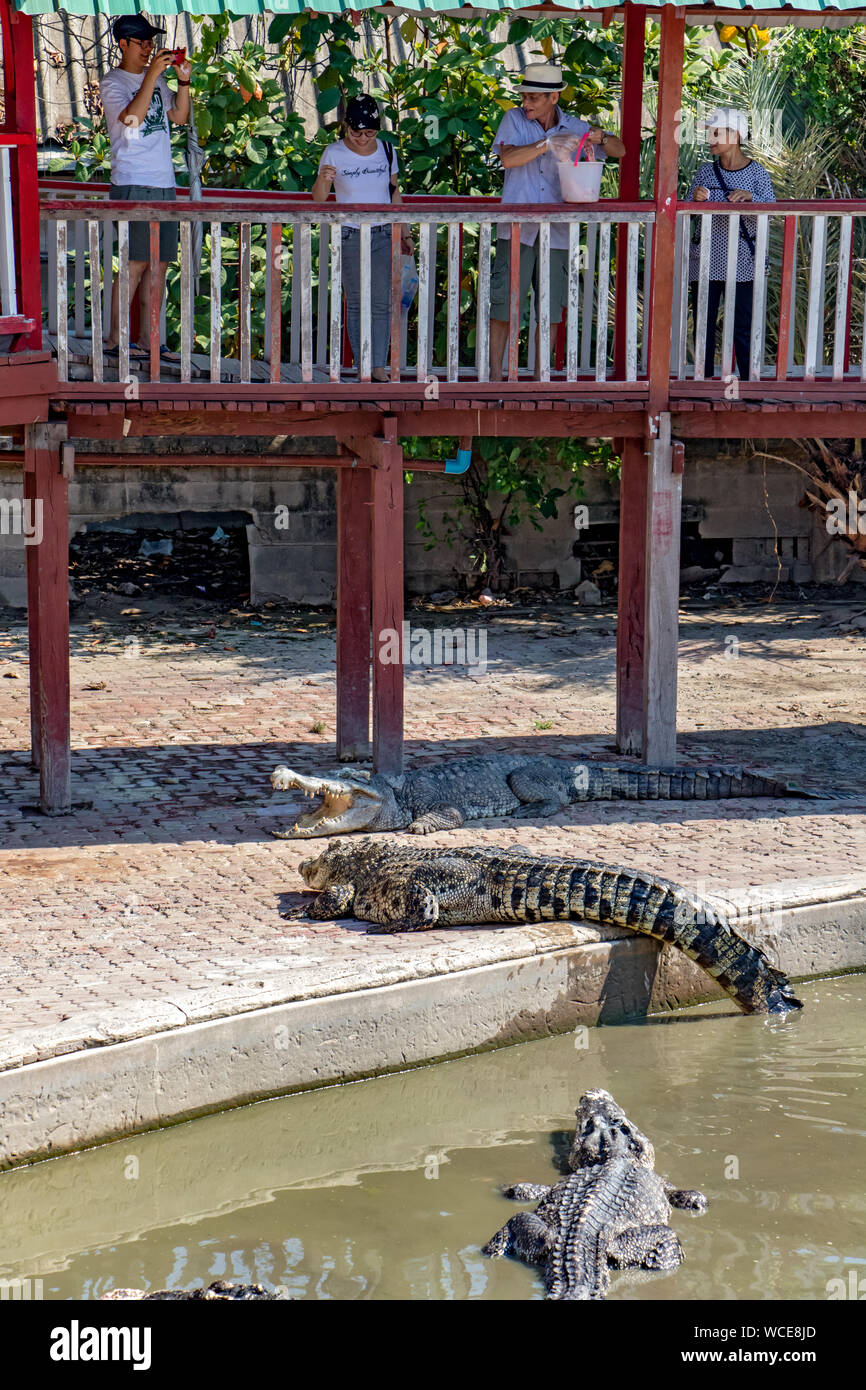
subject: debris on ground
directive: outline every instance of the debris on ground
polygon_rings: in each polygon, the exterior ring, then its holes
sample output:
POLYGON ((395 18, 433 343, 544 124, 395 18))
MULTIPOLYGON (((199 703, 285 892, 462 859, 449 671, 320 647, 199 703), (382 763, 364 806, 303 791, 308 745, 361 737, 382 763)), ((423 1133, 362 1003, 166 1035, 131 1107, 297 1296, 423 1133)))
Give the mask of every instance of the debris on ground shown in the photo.
POLYGON ((209 528, 177 530, 169 534, 138 531, 90 531, 75 536, 70 543, 70 577, 79 596, 107 594, 153 598, 166 596, 218 598, 234 605, 249 598, 249 568, 247 536, 244 527, 233 527, 226 531, 209 528))

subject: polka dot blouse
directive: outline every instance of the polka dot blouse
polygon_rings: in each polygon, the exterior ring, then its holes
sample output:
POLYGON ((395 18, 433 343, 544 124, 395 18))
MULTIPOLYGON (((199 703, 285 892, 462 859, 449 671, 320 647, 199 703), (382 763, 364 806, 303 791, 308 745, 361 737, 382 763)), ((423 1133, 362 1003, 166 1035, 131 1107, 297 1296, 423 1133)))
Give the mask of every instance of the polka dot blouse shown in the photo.
MULTIPOLYGON (((756 203, 768 203, 776 201, 770 177, 764 167, 753 160, 740 170, 722 170, 722 176, 729 189, 744 189, 752 193, 752 201, 756 203)), ((725 280, 727 261, 728 217, 713 217, 711 226, 710 280, 725 280)), ((717 175, 715 164, 708 161, 698 167, 685 201, 692 201, 697 188, 707 188, 710 202, 728 201, 717 175)), ((752 281, 754 277, 754 253, 742 231, 739 238, 736 282, 752 281)), ((689 279, 697 282, 700 257, 700 220, 693 215, 690 224, 692 236, 697 235, 697 240, 690 245, 689 279)), ((740 226, 751 238, 754 246, 757 221, 756 217, 742 217, 740 226)))

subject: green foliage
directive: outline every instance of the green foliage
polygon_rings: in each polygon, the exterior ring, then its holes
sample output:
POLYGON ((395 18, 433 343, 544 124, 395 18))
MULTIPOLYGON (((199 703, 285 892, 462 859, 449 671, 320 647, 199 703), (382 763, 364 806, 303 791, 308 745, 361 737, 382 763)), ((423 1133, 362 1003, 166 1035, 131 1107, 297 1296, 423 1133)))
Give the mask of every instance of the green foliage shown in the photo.
MULTIPOLYGON (((423 501, 419 502, 418 531, 426 538, 428 550, 438 541, 466 549, 478 582, 495 590, 503 588, 507 566, 507 539, 513 528, 528 523, 540 532, 543 519, 557 518, 560 499, 581 496, 584 469, 594 464, 616 472, 617 465, 607 441, 589 441, 577 438, 547 439, 479 438, 473 441, 473 458, 468 471, 457 477, 458 491, 447 494, 454 504, 442 516, 441 531, 437 534, 423 501)), ((404 441, 404 456, 410 468, 412 458, 427 457, 446 459, 455 455, 457 440, 420 438, 404 441)))
POLYGON ((66 127, 58 128, 56 134, 66 152, 64 156, 51 161, 48 173, 69 173, 70 158, 74 164, 73 177, 80 182, 108 180, 110 173, 110 143, 104 119, 101 114, 95 118, 81 117, 66 127))
POLYGON ((791 99, 808 112, 811 120, 831 132, 846 145, 859 151, 862 147, 866 101, 866 31, 860 26, 841 30, 789 28, 773 50, 773 61, 787 81, 791 99))
POLYGON ((223 51, 229 31, 228 17, 224 14, 203 25, 191 72, 191 89, 198 139, 207 156, 203 172, 204 181, 223 187, 243 187, 255 191, 276 188, 293 191, 309 188, 318 164, 306 136, 302 119, 295 111, 286 111, 284 92, 279 82, 264 71, 269 57, 264 47, 246 40, 240 49, 223 51))

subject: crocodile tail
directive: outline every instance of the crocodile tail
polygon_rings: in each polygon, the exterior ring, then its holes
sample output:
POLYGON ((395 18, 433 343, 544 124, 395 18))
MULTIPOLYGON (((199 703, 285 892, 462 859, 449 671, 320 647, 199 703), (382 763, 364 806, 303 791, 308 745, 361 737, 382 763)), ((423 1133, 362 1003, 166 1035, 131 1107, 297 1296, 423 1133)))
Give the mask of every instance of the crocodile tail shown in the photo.
POLYGON ((785 1013, 802 1007, 787 977, 770 963, 764 952, 741 936, 723 914, 707 902, 670 883, 662 889, 655 884, 656 898, 661 891, 661 901, 654 904, 645 927, 636 923, 633 929, 648 931, 654 938, 674 945, 709 974, 745 1013, 785 1013))
POLYGON ((784 1013, 801 1007, 786 976, 771 964, 761 949, 746 941, 712 904, 669 881, 618 867, 574 861, 568 870, 567 888, 562 879, 564 866, 555 867, 550 892, 554 908, 567 899, 569 918, 618 924, 679 949, 715 979, 744 1013, 784 1013))
POLYGON ((604 1299, 609 1287, 610 1279, 607 1256, 607 1233, 603 1226, 591 1220, 581 1219, 571 1212, 571 1203, 566 1198, 564 1210, 559 1213, 559 1231, 548 1261, 546 1273, 547 1299, 554 1301, 596 1301, 604 1299))
POLYGON ((742 767, 665 768, 627 767, 605 764, 586 764, 577 768, 574 780, 576 800, 605 800, 610 799, 643 800, 669 799, 674 800, 711 800, 748 797, 835 799, 831 793, 807 790, 792 782, 783 782, 757 773, 747 772, 742 767))

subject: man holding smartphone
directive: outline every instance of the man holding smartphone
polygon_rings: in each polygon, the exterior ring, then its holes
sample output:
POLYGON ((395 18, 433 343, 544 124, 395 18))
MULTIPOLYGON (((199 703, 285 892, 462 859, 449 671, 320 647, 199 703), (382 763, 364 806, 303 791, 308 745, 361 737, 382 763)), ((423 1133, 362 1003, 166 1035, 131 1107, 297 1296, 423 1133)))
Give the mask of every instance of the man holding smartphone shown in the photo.
MULTIPOLYGON (((186 125, 190 112, 190 61, 172 49, 154 49, 154 36, 165 31, 139 15, 125 15, 116 20, 112 29, 121 53, 121 64, 109 72, 100 83, 100 94, 111 143, 111 199, 138 202, 175 201, 176 189, 169 124, 186 125), (177 94, 172 92, 163 75, 172 64, 177 70, 177 94)), ((138 287, 142 323, 148 323, 152 295, 162 302, 168 263, 176 259, 178 247, 178 223, 160 222, 160 246, 157 276, 150 275, 149 223, 134 220, 129 226, 129 287, 130 303, 138 287)), ((112 297, 110 330, 105 349, 108 357, 117 357, 119 332, 119 293, 116 279, 112 297)), ((130 359, 145 360, 149 354, 136 344, 130 344, 130 359)), ((163 345, 160 355, 167 360, 178 361, 180 356, 163 345)))

